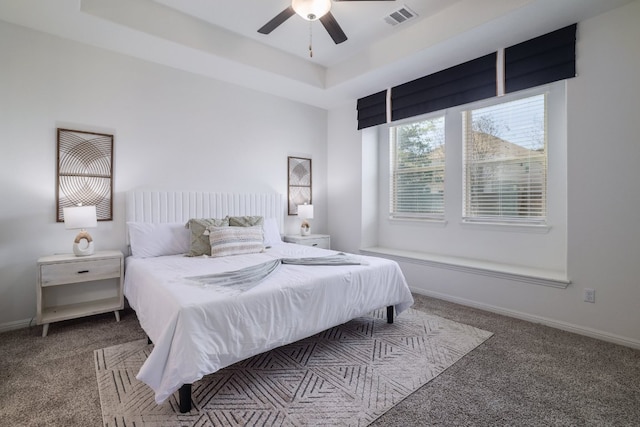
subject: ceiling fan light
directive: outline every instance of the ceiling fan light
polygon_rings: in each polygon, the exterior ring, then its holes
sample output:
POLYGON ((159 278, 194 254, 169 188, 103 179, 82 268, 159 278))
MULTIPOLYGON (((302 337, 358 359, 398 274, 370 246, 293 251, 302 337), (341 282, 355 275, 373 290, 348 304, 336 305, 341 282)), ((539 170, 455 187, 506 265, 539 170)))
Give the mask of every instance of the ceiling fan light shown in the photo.
POLYGON ((292 7, 296 13, 306 20, 313 21, 318 19, 328 13, 331 7, 331 0, 292 0, 292 7))

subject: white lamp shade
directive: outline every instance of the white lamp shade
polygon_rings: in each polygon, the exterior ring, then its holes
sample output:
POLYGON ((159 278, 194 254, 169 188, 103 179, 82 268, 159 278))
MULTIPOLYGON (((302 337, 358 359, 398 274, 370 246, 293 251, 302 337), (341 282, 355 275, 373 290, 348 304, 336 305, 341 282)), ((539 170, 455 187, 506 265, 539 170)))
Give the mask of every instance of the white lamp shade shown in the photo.
POLYGON ((75 207, 69 207, 63 208, 64 220, 66 229, 78 229, 95 228, 97 224, 96 206, 77 206, 75 207))
POLYGON ((303 18, 307 20, 312 21, 316 20, 328 13, 331 7, 331 0, 292 0, 292 7, 297 14, 303 18))
POLYGON ((298 217, 305 219, 313 219, 314 215, 313 205, 306 204, 304 205, 298 205, 298 217))

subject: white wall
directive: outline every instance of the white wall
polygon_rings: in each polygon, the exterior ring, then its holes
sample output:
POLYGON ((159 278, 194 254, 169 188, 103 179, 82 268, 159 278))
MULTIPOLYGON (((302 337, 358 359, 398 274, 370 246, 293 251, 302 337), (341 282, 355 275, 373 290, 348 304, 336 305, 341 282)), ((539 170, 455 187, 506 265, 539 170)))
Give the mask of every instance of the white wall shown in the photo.
MULTIPOLYGON (((124 212, 124 192, 134 188, 240 192, 277 192, 287 195, 287 155, 313 158, 313 200, 316 212, 313 224, 315 232, 327 232, 327 111, 320 109, 36 32, 0 21, 0 189, 0 330, 25 325, 35 314, 36 258, 53 253, 70 252, 74 233, 55 220, 56 127, 114 133, 114 221, 100 222, 97 229, 91 231, 97 249, 125 249, 124 212)), ((298 226, 296 217, 286 219, 285 232, 296 233, 298 226)))
POLYGON ((569 211, 568 236, 568 270, 575 283, 575 299, 584 287, 596 289, 596 305, 575 304, 568 313, 578 323, 594 329, 601 329, 640 341, 640 79, 640 1, 635 2, 587 22, 577 28, 580 41, 577 52, 579 76, 568 87, 569 142, 568 147, 568 207, 569 211))
MULTIPOLYGON (((568 159, 567 240, 567 273, 572 282, 565 290, 429 266, 418 263, 401 262, 401 266, 411 287, 419 292, 531 320, 640 348, 640 214, 640 199, 637 186, 640 181, 640 149, 638 115, 640 108, 640 51, 637 42, 640 38, 640 2, 633 3, 580 23, 578 27, 577 58, 578 77, 567 82, 567 155, 568 159), (596 304, 583 302, 583 288, 596 289, 596 304)), ((349 216, 342 216, 339 229, 331 220, 330 227, 333 242, 338 241, 334 235, 348 230, 335 248, 349 250, 371 240, 371 236, 358 236, 350 230, 360 227, 361 215, 351 211, 349 216)), ((329 144, 329 161, 331 174, 335 163, 358 152, 353 146, 363 144, 363 135, 344 134, 340 144, 329 144)), ((346 126, 342 112, 349 110, 346 106, 329 113, 329 135, 346 126)), ((341 181, 350 182, 362 177, 362 170, 355 167, 348 171, 340 169, 341 181)), ((427 227, 420 234, 428 238, 431 230, 427 227)), ((333 209, 333 187, 330 186, 330 201, 333 209)), ((478 40, 478 51, 483 49, 482 42, 478 40)), ((350 129, 355 129, 356 123, 354 118, 350 129)), ((411 249, 415 249, 415 241, 410 241, 411 249)), ((379 215, 382 222, 387 215, 379 215)))
POLYGON ((338 248, 343 251, 357 252, 360 246, 361 227, 362 173, 362 155, 363 145, 361 141, 361 134, 357 129, 355 123, 357 116, 355 104, 334 109, 329 112, 329 125, 327 145, 328 152, 332 154, 328 163, 329 209, 329 229, 331 233, 331 242, 332 248, 338 248))

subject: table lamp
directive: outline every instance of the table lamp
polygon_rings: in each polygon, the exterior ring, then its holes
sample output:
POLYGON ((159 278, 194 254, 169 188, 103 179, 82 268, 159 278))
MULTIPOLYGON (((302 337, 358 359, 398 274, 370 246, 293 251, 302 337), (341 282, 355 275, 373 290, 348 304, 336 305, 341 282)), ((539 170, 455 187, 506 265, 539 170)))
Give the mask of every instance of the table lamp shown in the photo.
POLYGON ((307 204, 302 205, 298 205, 298 217, 302 218, 301 229, 301 235, 305 236, 310 235, 310 224, 307 219, 313 219, 314 215, 313 209, 313 205, 307 204))
POLYGON ((88 228, 95 228, 97 224, 96 206, 80 206, 68 207, 63 208, 65 228, 68 229, 79 229, 81 230, 74 240, 73 251, 76 256, 86 256, 94 254, 94 243, 92 237, 86 230, 88 228), (82 240, 86 240, 86 244, 81 245, 82 240))

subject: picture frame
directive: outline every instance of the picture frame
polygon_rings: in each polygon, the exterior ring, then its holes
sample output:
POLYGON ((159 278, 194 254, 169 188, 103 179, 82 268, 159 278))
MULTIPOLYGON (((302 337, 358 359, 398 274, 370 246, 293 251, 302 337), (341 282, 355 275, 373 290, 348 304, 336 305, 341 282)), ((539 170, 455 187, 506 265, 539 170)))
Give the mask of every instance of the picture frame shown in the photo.
POLYGON ((108 221, 113 220, 113 148, 114 136, 110 134, 58 128, 57 133, 56 197, 56 222, 64 222, 64 208, 81 205, 86 206, 96 206, 97 221, 108 221))
POLYGON ((298 211, 298 205, 306 204, 312 204, 312 160, 309 158, 305 158, 289 156, 288 159, 288 215, 297 215, 298 211))

